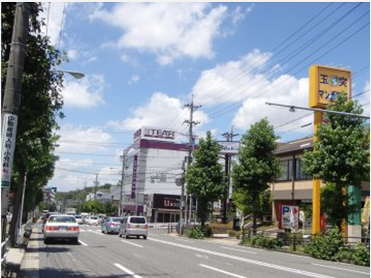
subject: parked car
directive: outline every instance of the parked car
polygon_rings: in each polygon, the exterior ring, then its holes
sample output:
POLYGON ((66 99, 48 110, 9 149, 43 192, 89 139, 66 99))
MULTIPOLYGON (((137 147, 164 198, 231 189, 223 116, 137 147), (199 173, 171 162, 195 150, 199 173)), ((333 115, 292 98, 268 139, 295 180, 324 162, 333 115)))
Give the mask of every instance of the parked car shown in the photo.
POLYGON ((96 216, 90 216, 88 222, 89 225, 98 225, 99 223, 98 217, 96 216))
POLYGON ((83 219, 81 215, 75 215, 76 222, 79 224, 83 224, 83 219))
POLYGON ((106 214, 98 214, 98 224, 102 224, 104 219, 107 218, 106 214))
POLYGON ((108 217, 104 219, 101 225, 102 234, 103 233, 118 233, 122 222, 124 218, 122 217, 108 217))
POLYGON ((57 239, 67 239, 71 241, 76 244, 78 243, 78 239, 80 230, 79 226, 74 216, 70 215, 63 215, 60 214, 56 215, 50 215, 46 222, 44 226, 44 243, 47 244, 52 240, 57 239))
POLYGON ((83 224, 89 224, 90 215, 86 215, 88 216, 84 216, 83 220, 83 224))
POLYGON ((148 232, 148 223, 146 217, 142 216, 127 216, 129 217, 124 217, 124 218, 119 230, 119 237, 125 236, 125 238, 129 238, 131 236, 136 236, 138 239, 141 235, 145 240, 147 238, 148 232))

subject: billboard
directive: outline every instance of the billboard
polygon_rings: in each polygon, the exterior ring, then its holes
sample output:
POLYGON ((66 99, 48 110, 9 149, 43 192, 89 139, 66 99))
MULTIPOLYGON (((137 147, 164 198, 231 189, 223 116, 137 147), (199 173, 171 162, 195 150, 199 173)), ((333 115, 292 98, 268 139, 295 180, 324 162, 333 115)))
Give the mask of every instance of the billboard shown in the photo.
POLYGON ((230 141, 218 141, 218 143, 220 146, 221 147, 220 154, 237 154, 239 150, 240 146, 240 142, 230 141))
POLYGON ((309 73, 309 83, 310 87, 309 94, 309 107, 316 108, 326 108, 328 104, 336 99, 338 94, 345 93, 348 97, 349 100, 351 96, 351 71, 343 69, 324 66, 319 66, 315 65, 310 68, 309 73))
POLYGON ((149 127, 145 126, 140 129, 134 133, 134 141, 142 139, 145 139, 157 141, 162 141, 173 142, 175 138, 175 132, 174 130, 155 127, 149 127))

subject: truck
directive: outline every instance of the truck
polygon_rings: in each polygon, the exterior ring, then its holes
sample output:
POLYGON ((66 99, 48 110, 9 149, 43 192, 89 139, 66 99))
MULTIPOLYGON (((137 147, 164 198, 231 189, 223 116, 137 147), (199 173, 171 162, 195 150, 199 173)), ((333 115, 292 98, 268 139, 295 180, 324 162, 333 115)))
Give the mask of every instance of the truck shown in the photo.
POLYGON ((71 215, 75 215, 76 213, 76 208, 66 208, 65 211, 66 214, 71 215))

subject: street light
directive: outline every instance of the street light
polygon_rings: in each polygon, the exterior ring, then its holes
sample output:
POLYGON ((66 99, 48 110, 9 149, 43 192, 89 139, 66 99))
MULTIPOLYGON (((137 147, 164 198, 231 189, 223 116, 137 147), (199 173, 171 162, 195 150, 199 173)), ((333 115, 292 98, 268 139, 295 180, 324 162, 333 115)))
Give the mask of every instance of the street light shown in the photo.
POLYGON ((52 72, 67 73, 74 77, 74 78, 79 79, 83 78, 85 75, 84 73, 76 71, 65 70, 61 70, 53 69, 50 71, 52 72))
POLYGON ((371 117, 362 115, 351 113, 338 111, 328 110, 316 108, 300 107, 301 106, 287 105, 274 103, 266 102, 264 103, 270 106, 275 106, 288 107, 290 112, 295 112, 295 109, 313 111, 322 112, 331 114, 335 114, 353 117, 363 118, 366 119, 371 119, 369 118, 371 117))

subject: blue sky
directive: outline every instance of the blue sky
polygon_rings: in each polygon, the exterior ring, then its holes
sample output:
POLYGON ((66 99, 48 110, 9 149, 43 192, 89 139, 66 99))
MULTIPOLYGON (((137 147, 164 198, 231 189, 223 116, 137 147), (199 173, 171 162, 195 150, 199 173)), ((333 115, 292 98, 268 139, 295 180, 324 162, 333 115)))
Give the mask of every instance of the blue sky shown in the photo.
POLYGON ((56 165, 55 175, 48 185, 57 187, 59 191, 67 191, 92 185, 97 173, 100 184, 107 182, 116 183, 120 178, 120 153, 132 143, 133 133, 142 126, 152 126, 170 128, 179 132, 178 141, 186 141, 187 126, 182 123, 189 118, 189 112, 183 105, 190 102, 193 94, 195 105, 203 105, 195 113, 194 120, 201 122, 195 128, 196 135, 202 136, 210 129, 217 140, 223 140, 222 133, 231 131, 232 125, 235 133, 244 134, 252 124, 266 116, 283 142, 308 136, 313 133, 313 125, 303 126, 312 123, 313 118, 308 111, 289 112, 285 108, 267 106, 265 102, 288 104, 308 107, 308 70, 311 65, 325 65, 352 70, 352 91, 365 110, 364 114, 369 116, 370 52, 370 3, 282 3, 278 2, 262 3, 245 2, 221 3, 204 2, 196 3, 96 3, 83 2, 55 3, 44 3, 45 10, 43 17, 47 19, 47 34, 55 46, 68 53, 69 61, 60 69, 82 71, 86 76, 78 81, 66 74, 63 90, 65 119, 59 120, 61 129, 57 132, 61 137, 55 153, 61 158, 56 165))

